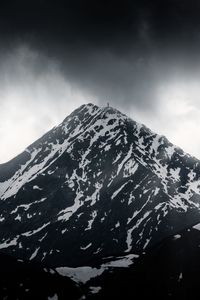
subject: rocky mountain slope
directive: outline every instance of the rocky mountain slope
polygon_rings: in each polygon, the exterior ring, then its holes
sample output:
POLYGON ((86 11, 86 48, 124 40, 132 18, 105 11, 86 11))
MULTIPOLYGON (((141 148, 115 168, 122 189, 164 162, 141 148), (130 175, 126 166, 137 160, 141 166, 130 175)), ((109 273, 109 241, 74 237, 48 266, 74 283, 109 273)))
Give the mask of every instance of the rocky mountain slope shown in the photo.
POLYGON ((181 231, 176 235, 168 237, 161 242, 150 248, 138 258, 129 265, 119 265, 111 270, 106 270, 100 275, 90 279, 85 285, 85 288, 87 299, 101 300, 106 299, 154 299, 158 300, 163 299, 168 299, 195 300, 199 299, 200 269, 200 223, 192 227, 181 231), (96 286, 97 293, 88 293, 92 287, 96 286))
POLYGON ((53 267, 76 267, 90 265, 103 258, 111 256, 125 256, 132 253, 136 255, 158 243, 163 239, 195 224, 200 221, 200 162, 173 145, 163 136, 157 135, 144 126, 135 122, 112 107, 105 107, 101 108, 95 105, 87 104, 77 109, 60 124, 31 145, 21 154, 9 162, 0 166, 0 250, 18 258, 42 262, 53 267))
POLYGON ((36 263, 29 261, 23 261, 0 253, 0 298, 10 300, 16 299, 21 300, 27 299, 52 300, 61 300, 72 299, 76 300, 87 299, 95 300, 114 299, 159 299, 190 300, 199 299, 200 269, 200 223, 181 231, 176 235, 168 237, 139 255, 130 254, 120 257, 113 256, 97 261, 95 266, 67 267, 50 268, 41 263, 36 263))

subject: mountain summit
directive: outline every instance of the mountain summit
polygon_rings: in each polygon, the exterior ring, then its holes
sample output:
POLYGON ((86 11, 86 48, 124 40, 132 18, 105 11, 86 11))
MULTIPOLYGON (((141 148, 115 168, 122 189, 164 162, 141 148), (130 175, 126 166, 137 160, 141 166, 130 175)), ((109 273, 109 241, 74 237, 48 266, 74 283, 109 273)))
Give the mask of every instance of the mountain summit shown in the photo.
POLYGON ((43 262, 55 267, 69 266, 74 267, 83 266, 109 256, 120 256, 140 253, 169 236, 173 236, 179 231, 194 225, 200 221, 200 162, 172 144, 163 136, 157 135, 146 127, 132 120, 117 110, 111 107, 105 107, 101 108, 91 103, 80 107, 67 117, 59 126, 55 127, 31 145, 21 154, 9 162, 0 166, 0 249, 5 252, 18 258, 43 262))

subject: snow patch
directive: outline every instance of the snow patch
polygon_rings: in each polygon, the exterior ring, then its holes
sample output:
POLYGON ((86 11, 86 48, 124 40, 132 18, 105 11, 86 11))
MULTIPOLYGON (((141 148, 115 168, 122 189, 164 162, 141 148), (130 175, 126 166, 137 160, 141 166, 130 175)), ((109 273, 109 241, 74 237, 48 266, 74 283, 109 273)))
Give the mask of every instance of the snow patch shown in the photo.
POLYGON ((34 184, 33 189, 38 190, 42 190, 42 188, 38 187, 40 186, 35 185, 34 184))
POLYGON ((90 286, 90 291, 92 294, 96 294, 99 293, 99 292, 102 288, 98 286, 94 287, 95 286, 90 286))
POLYGON ((81 250, 85 250, 89 248, 90 246, 91 248, 92 243, 89 243, 87 246, 83 247, 84 246, 80 247, 81 250))
POLYGON ((100 269, 94 268, 88 266, 85 266, 81 267, 74 268, 68 267, 62 267, 56 268, 56 270, 60 275, 69 277, 75 281, 79 283, 85 283, 91 279, 92 278, 94 278, 100 275, 104 272, 104 269, 100 269))
POLYGON ((40 248, 39 246, 37 249, 36 247, 36 249, 32 255, 31 254, 30 260, 31 260, 36 257, 38 252, 40 248))
POLYGON ((69 277, 75 281, 76 282, 85 284, 87 282, 91 279, 101 275, 104 271, 109 269, 110 268, 126 268, 133 264, 135 259, 139 257, 139 255, 134 254, 130 254, 130 255, 119 257, 116 260, 112 261, 106 263, 101 265, 100 268, 94 268, 87 266, 73 268, 71 267, 62 267, 56 268, 56 270, 60 275, 69 277))
POLYGON ((58 298, 57 294, 53 294, 55 295, 51 297, 48 297, 48 300, 58 300, 58 298))
POLYGON ((18 245, 17 244, 17 242, 19 238, 19 236, 16 237, 12 240, 7 240, 4 242, 0 244, 0 249, 8 248, 9 247, 18 245))
POLYGON ((181 235, 179 234, 177 234, 173 236, 173 239, 176 240, 181 238, 181 235))
POLYGON ((200 223, 196 224, 198 225, 193 226, 193 228, 200 231, 200 223))
POLYGON ((22 234, 22 235, 27 237, 37 233, 46 227, 51 223, 49 222, 45 224, 38 228, 38 229, 23 233, 22 234))

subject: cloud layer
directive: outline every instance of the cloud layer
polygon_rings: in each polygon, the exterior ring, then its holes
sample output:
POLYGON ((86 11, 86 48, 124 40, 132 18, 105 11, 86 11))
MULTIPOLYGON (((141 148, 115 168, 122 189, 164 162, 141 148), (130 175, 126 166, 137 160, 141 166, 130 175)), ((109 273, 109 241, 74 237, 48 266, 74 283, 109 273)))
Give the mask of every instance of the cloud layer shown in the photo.
POLYGON ((155 131, 165 135, 176 144, 200 158, 200 143, 198 139, 200 112, 199 86, 200 76, 200 21, 199 17, 200 5, 197 1, 176 0, 154 1, 93 1, 89 0, 63 1, 16 1, 0 4, 0 138, 1 142, 0 153, 0 162, 3 162, 20 152, 26 146, 46 131, 60 122, 74 109, 83 103, 92 102, 103 106, 109 101, 112 105, 126 113, 134 119, 149 126, 155 131))

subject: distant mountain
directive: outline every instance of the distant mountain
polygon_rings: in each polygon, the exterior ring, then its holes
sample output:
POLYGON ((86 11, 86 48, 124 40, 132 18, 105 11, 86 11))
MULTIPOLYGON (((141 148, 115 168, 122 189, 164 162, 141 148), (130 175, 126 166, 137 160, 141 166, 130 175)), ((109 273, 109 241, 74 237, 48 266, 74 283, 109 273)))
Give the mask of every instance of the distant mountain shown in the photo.
POLYGON ((136 122, 112 107, 105 107, 101 108, 91 103, 80 107, 65 119, 59 126, 55 127, 31 145, 21 154, 7 163, 0 166, 0 251, 19 259, 45 264, 62 272, 73 279, 79 277, 74 268, 87 276, 95 266, 103 266, 107 271, 113 264, 125 264, 139 255, 154 248, 167 238, 189 228, 200 222, 200 162, 169 142, 164 136, 157 135, 143 125, 136 122), (104 265, 108 259, 110 265, 104 265))

